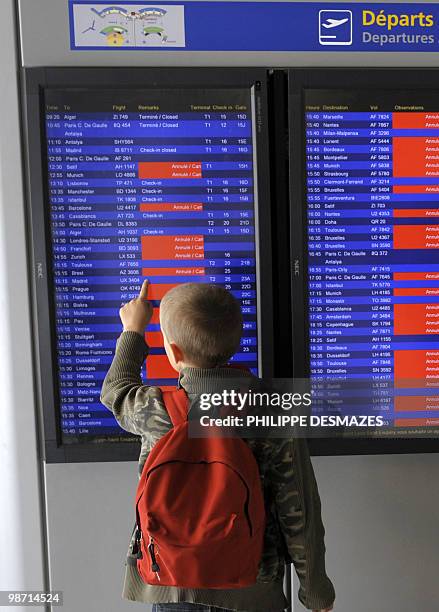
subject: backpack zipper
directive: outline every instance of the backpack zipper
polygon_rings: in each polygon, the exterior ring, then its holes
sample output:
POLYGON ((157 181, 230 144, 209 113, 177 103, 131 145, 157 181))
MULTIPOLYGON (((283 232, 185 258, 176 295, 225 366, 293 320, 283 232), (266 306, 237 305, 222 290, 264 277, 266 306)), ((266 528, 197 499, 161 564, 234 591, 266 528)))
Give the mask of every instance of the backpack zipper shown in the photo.
POLYGON ((155 543, 155 553, 157 557, 160 557, 161 561, 162 562, 164 566, 166 571, 170 574, 168 567, 164 561, 163 557, 160 553, 160 549, 156 541, 155 543))
POLYGON ((152 571, 156 574, 157 579, 160 581, 160 575, 159 577, 160 568, 157 562, 155 554, 155 550, 153 538, 150 535, 149 543, 147 548, 151 559, 151 567, 152 571))

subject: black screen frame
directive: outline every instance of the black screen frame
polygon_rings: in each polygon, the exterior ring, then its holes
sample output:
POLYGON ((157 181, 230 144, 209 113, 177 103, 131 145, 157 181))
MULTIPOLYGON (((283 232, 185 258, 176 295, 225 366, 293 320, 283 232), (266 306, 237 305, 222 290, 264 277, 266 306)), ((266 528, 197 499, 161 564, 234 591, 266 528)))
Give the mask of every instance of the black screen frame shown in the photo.
MULTIPOLYGON (((307 244, 306 155, 306 146, 303 96, 305 89, 345 90, 379 90, 411 89, 439 92, 439 69, 428 69, 384 68, 368 69, 330 69, 292 69, 288 71, 289 127, 290 187, 290 239, 292 310, 293 329, 292 334, 294 378, 309 378, 308 309, 308 290, 307 277, 308 259, 307 244)), ((309 440, 310 453, 314 455, 358 455, 381 454, 426 453, 439 452, 439 438, 362 438, 358 439, 338 438, 315 438, 309 440)))
POLYGON ((30 271, 32 286, 32 307, 35 369, 39 414, 44 442, 43 457, 47 463, 117 461, 133 461, 139 458, 140 444, 135 438, 125 442, 87 442, 72 444, 62 444, 56 365, 56 345, 49 212, 46 173, 46 149, 44 137, 44 108, 42 103, 44 88, 88 88, 91 92, 100 88, 121 89, 174 88, 213 89, 234 88, 252 89, 255 101, 256 156, 258 184, 257 201, 257 231, 259 283, 258 290, 258 337, 260 356, 261 374, 267 377, 273 376, 273 358, 274 352, 272 316, 273 308, 272 281, 271 199, 270 195, 268 129, 268 70, 261 68, 109 68, 104 67, 70 68, 24 68, 22 96, 26 173, 26 199, 28 238, 31 245, 32 260, 30 271))

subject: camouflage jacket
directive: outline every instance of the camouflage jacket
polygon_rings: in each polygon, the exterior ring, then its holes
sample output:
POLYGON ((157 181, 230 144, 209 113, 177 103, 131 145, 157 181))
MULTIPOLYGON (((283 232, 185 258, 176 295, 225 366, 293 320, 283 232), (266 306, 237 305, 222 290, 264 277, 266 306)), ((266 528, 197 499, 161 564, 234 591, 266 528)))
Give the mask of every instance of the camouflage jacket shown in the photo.
MULTIPOLYGON (((123 596, 131 600, 147 602, 167 602, 188 601, 238 610, 278 612, 286 606, 282 588, 285 563, 293 563, 300 583, 299 598, 308 609, 322 609, 331 605, 335 597, 333 586, 325 571, 325 547, 319 495, 306 443, 304 439, 252 439, 247 441, 258 462, 264 492, 267 520, 264 549, 256 585, 242 589, 218 590, 195 590, 172 587, 145 585, 137 574, 135 558, 131 555, 131 544, 128 553, 123 596)), ((101 394, 101 402, 112 411, 121 427, 141 437, 141 449, 139 461, 139 475, 152 447, 172 426, 158 387, 143 385, 141 378, 141 368, 148 353, 148 348, 142 336, 134 332, 123 332, 118 340, 114 359, 104 381, 101 394)), ((230 378, 243 375, 241 371, 225 367, 212 369, 185 368, 181 373, 180 384, 186 391, 190 400, 205 392, 220 378, 230 378)))

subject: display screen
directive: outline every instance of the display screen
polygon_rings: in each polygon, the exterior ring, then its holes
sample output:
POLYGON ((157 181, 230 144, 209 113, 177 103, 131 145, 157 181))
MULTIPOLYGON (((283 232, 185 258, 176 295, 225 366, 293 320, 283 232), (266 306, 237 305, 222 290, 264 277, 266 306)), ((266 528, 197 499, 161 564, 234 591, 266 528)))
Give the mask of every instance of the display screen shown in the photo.
POLYGON ((339 380, 341 392, 350 396, 342 381, 365 383, 361 393, 351 393, 350 412, 382 415, 387 429, 398 435, 439 433, 439 95, 420 91, 345 91, 309 89, 304 91, 304 116, 306 127, 306 210, 308 245, 308 307, 310 376, 315 381, 339 380))
POLYGON ((219 283, 229 289, 241 302, 244 321, 244 331, 240 349, 232 359, 258 373, 257 277, 255 217, 257 192, 253 111, 253 97, 250 89, 211 89, 92 90, 45 90, 45 133, 47 149, 47 180, 53 278, 53 300, 56 323, 55 332, 61 431, 64 442, 118 438, 125 435, 111 414, 99 401, 102 382, 112 360, 116 340, 122 329, 118 313, 120 306, 136 296, 144 277, 151 281, 149 296, 154 306, 154 315, 145 335, 151 352, 142 375, 149 384, 164 387, 175 385, 176 374, 166 357, 159 325, 159 303, 164 294, 177 284, 187 282, 219 283))

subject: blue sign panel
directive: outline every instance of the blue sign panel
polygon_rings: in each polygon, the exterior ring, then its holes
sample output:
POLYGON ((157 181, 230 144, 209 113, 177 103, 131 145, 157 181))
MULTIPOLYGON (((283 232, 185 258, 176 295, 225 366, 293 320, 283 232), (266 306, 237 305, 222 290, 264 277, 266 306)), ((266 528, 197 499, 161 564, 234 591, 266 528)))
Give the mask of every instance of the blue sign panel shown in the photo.
POLYGON ((71 48, 75 50, 156 50, 221 51, 277 51, 434 52, 439 50, 439 4, 401 3, 389 4, 362 3, 246 2, 168 2, 150 3, 142 1, 123 1, 113 4, 100 0, 69 0, 71 48))

